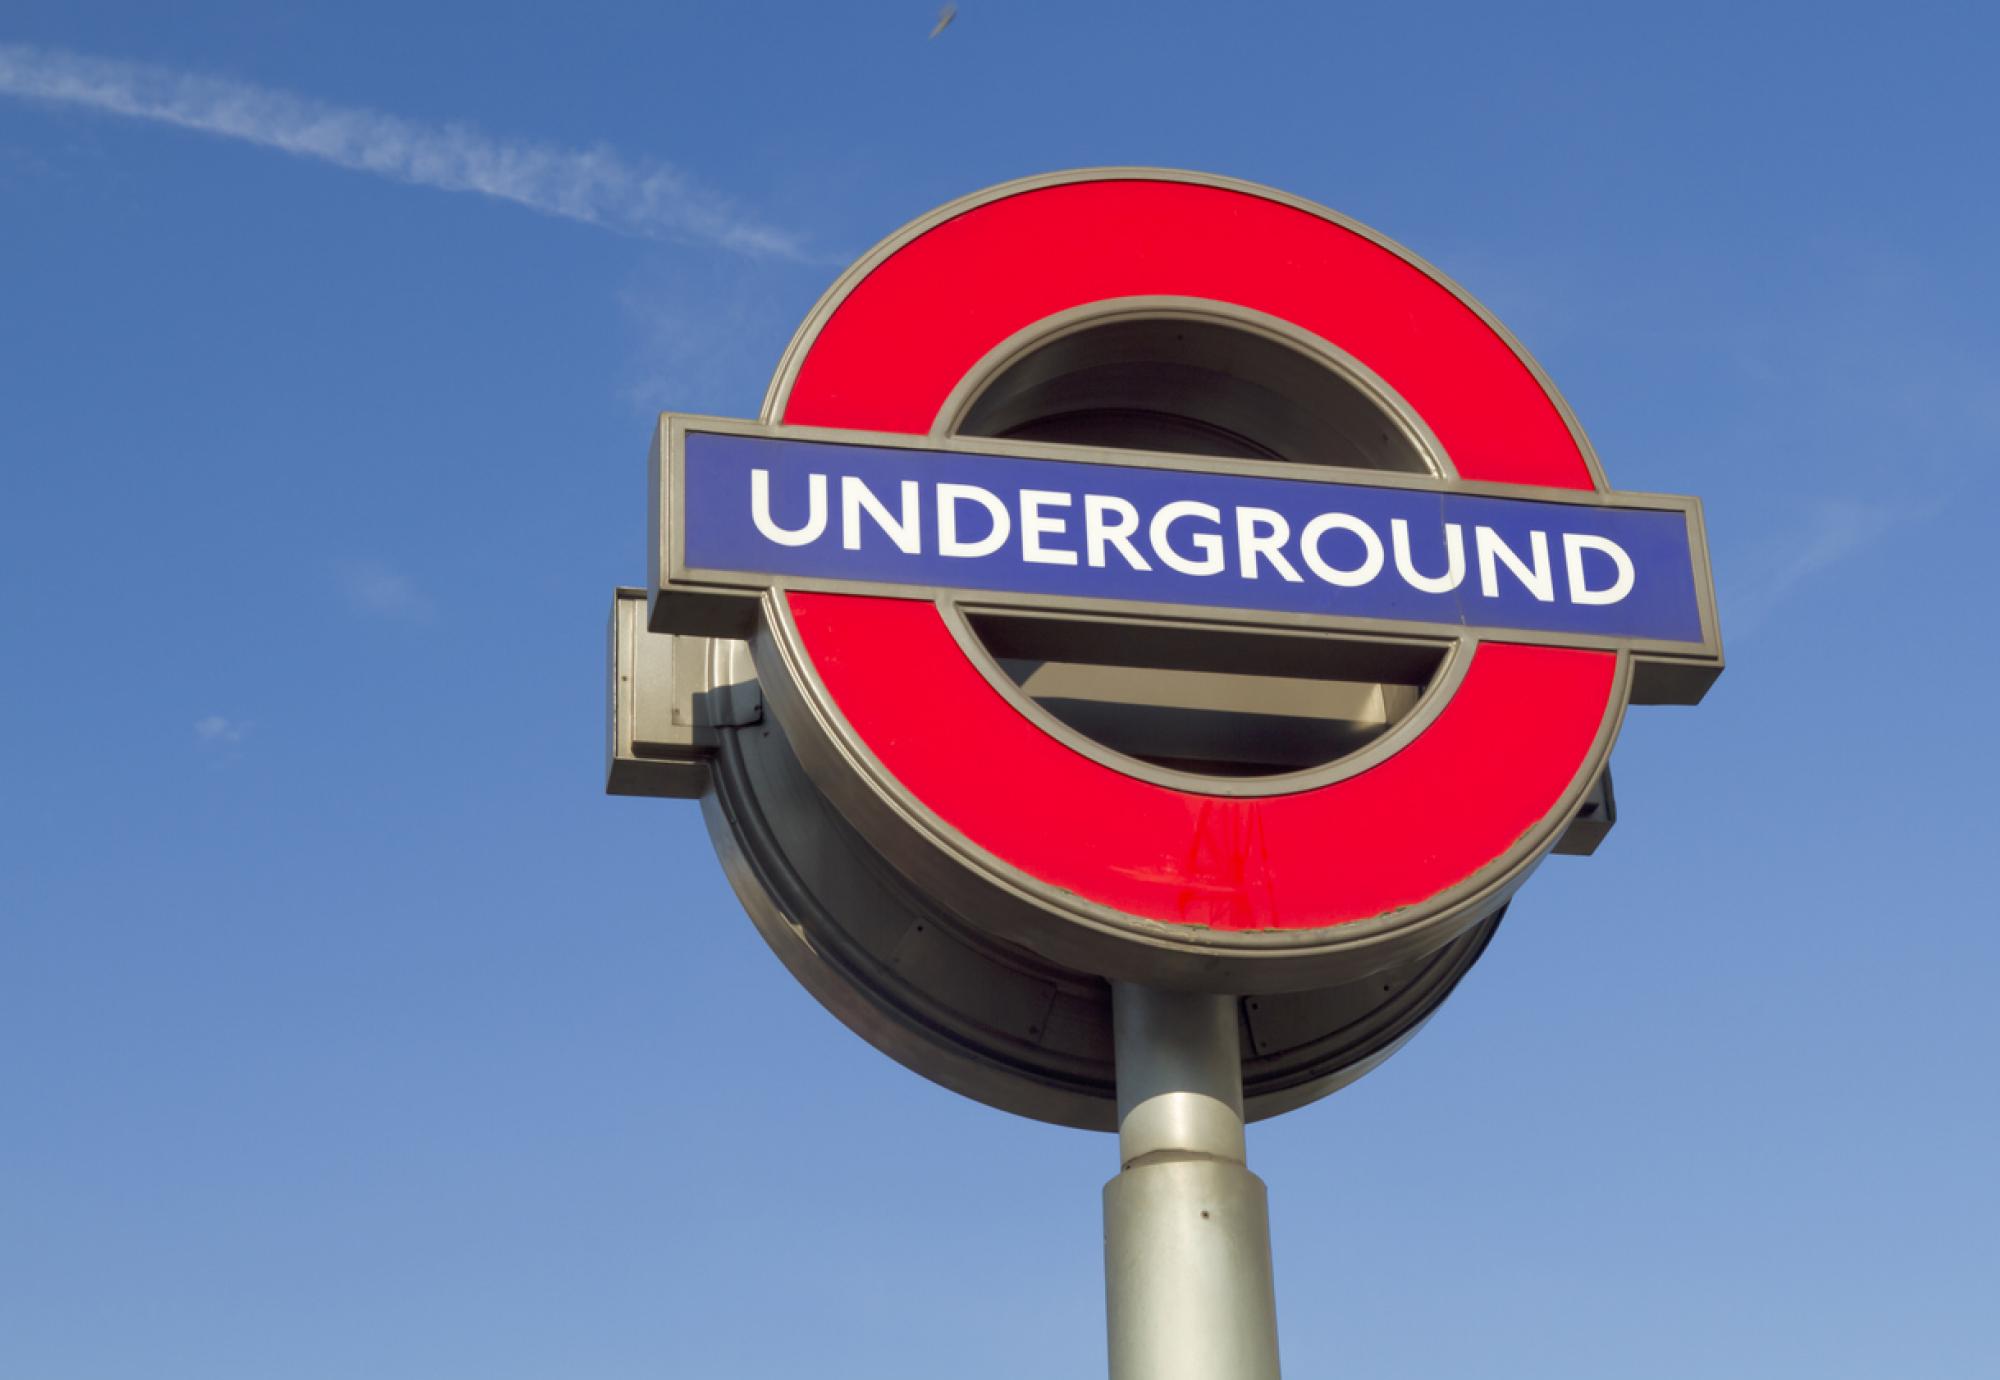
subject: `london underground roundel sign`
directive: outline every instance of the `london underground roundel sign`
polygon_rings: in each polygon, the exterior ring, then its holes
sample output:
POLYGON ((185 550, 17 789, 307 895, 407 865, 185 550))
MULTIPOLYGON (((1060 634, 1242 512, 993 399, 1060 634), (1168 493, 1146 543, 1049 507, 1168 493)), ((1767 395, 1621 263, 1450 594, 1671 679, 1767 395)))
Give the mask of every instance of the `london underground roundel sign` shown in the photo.
POLYGON ((1177 174, 1112 172, 1045 179, 996 189, 918 221, 855 265, 801 328, 757 424, 668 414, 657 445, 652 629, 752 638, 764 692, 815 782, 880 854, 975 925, 1090 974, 1246 991, 1296 989, 1338 974, 1342 955, 1421 948, 1489 913, 1553 845, 1602 768, 1629 699, 1696 699, 1722 663, 1696 501, 1611 491, 1578 425, 1542 373, 1489 314, 1410 254, 1335 214, 1257 187, 1177 174), (1183 719, 1260 716, 1257 685, 1295 696, 1314 675, 1239 675, 1238 670, 1332 665, 1343 655, 1367 678, 1412 661, 1424 670, 1366 744, 1323 761, 1207 770, 1171 751, 1122 751, 1060 694, 1036 696, 1035 671, 1110 664, 1109 685, 1153 685, 1123 712, 1171 724, 1177 687, 1183 719))

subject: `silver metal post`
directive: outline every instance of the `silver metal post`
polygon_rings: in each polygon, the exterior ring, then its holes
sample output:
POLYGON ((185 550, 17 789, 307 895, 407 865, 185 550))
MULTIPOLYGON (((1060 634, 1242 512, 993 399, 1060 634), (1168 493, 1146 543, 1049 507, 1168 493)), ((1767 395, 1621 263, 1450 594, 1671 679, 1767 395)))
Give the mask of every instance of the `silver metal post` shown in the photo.
POLYGON ((1122 1171, 1104 1189, 1108 1337, 1111 1380, 1278 1380, 1279 1367, 1266 1186, 1246 1168, 1236 998, 1113 984, 1113 1014, 1122 1171))

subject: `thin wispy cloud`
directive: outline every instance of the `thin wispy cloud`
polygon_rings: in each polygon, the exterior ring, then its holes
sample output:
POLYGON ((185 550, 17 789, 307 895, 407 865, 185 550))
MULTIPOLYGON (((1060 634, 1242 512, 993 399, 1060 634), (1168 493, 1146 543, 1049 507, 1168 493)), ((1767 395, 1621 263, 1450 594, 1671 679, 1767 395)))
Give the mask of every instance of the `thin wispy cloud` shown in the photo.
POLYGON ((1709 452, 1720 484, 1709 494, 1711 515, 1729 535, 1718 552, 1723 628, 1740 639, 1797 606, 1827 597, 1857 563, 1886 559, 1882 549, 1896 545, 1898 560, 1923 551, 1923 527, 1977 502, 2000 454, 2000 398, 1990 384, 2000 364, 1989 333, 1966 307, 1953 274, 1909 247, 1855 241, 1836 235, 1791 251, 1787 298, 1769 301, 1720 324, 1701 314, 1683 345, 1689 358, 1707 357, 1734 375, 1737 408, 1714 414, 1709 452))
POLYGON ((641 256, 618 293, 626 332, 627 364, 622 392, 637 411, 650 418, 664 408, 727 415, 755 415, 770 374, 774 342, 785 340, 795 319, 796 304, 763 273, 743 260, 712 256, 696 264, 658 253, 641 256))
POLYGON ((644 238, 703 241, 745 254, 793 259, 808 257, 798 236, 757 222, 665 163, 630 160, 603 146, 585 149, 497 138, 464 124, 430 124, 364 108, 332 105, 278 89, 142 63, 106 59, 19 44, 0 43, 0 94, 163 124, 259 146, 410 184, 495 197, 541 212, 644 238))
POLYGON ((1819 576, 1873 546, 1898 525, 1922 515, 1917 509, 1876 501, 1830 498, 1806 503, 1794 524, 1774 534, 1753 554, 1742 579, 1729 585, 1724 603, 1725 630, 1746 634, 1756 631, 1777 608, 1819 576))
POLYGON ((422 622, 435 612, 435 602, 404 574, 387 563, 377 559, 353 559, 338 563, 336 574, 339 588, 349 604, 358 611, 378 617, 422 622))
POLYGON ((197 741, 207 746, 220 748, 240 744, 248 733, 248 725, 239 720, 233 720, 222 715, 210 714, 196 721, 193 727, 197 741))

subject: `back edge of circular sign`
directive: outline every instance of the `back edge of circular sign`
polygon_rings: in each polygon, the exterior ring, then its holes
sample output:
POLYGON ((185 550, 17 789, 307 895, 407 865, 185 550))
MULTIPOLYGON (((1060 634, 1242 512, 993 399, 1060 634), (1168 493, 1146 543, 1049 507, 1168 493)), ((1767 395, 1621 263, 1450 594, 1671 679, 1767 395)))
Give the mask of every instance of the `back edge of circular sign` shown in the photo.
MULTIPOLYGON (((812 783, 901 878, 977 930, 1081 975, 1245 994, 1305 992, 1438 952, 1494 917, 1559 836, 1605 763, 1632 688, 1630 653, 1459 636, 1425 724, 1389 753, 1306 789, 1259 794, 1161 783, 1054 738, 955 634, 951 601, 785 590, 769 592, 753 647, 759 684, 812 783)), ((811 313, 782 360, 763 409, 766 423, 933 436, 965 412, 964 382, 1053 320, 1119 302, 1213 303, 1217 320, 1270 317, 1358 362, 1429 431, 1455 477, 1572 491, 1608 488, 1581 428, 1539 368, 1490 314, 1414 255, 1329 210, 1247 183, 1183 173, 1116 169, 1053 175, 988 189, 915 221, 859 260, 811 313)))

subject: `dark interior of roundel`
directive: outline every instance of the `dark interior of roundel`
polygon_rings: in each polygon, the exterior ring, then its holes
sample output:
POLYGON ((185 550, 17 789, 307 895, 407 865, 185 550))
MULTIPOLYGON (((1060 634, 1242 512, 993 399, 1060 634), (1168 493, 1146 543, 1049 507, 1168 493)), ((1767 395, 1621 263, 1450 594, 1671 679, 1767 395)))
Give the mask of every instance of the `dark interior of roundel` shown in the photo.
MULTIPOLYGON (((1414 710, 1444 660, 1437 645, 1308 634, 968 610, 968 622, 1002 669, 1027 697, 1070 728, 1110 750, 1158 766, 1206 776, 1241 778, 1297 772, 1345 757, 1379 738, 1414 710)), ((1118 318, 1059 335, 1006 364, 976 396, 956 427, 959 434, 1220 457, 1421 473, 1433 471, 1422 449, 1378 398, 1324 359, 1236 323, 1188 317, 1118 318)))

